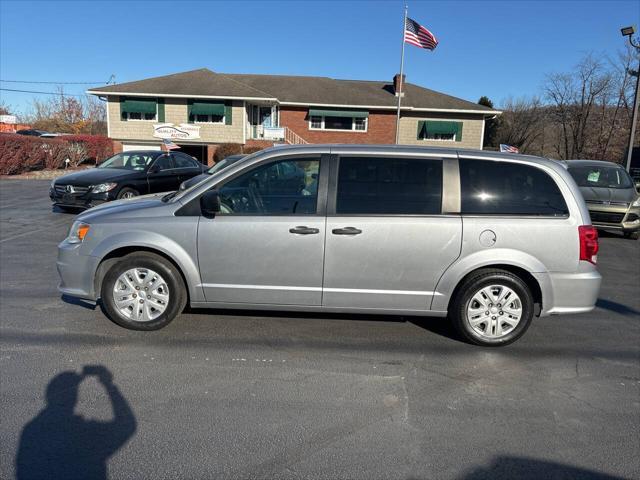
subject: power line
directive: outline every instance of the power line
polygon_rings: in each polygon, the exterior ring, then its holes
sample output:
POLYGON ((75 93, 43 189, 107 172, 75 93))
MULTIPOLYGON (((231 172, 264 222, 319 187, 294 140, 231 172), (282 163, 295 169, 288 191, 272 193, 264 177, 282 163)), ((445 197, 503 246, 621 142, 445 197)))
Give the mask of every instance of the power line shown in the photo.
POLYGON ((50 92, 40 91, 26 90, 12 89, 4 88, 0 88, 0 91, 5 91, 23 93, 45 94, 50 95, 70 96, 77 97, 83 97, 86 95, 78 94, 71 94, 59 92, 50 92))
POLYGON ((107 84, 108 82, 101 81, 97 82, 64 82, 42 81, 33 81, 11 80, 6 80, 0 79, 0 82, 9 83, 37 84, 44 84, 67 85, 90 85, 103 84, 107 84))
POLYGON ((42 84, 65 85, 107 85, 111 83, 115 83, 115 74, 112 74, 106 82, 102 81, 90 82, 69 82, 47 81, 35 81, 13 80, 8 80, 0 79, 0 82, 9 83, 37 84, 42 84))

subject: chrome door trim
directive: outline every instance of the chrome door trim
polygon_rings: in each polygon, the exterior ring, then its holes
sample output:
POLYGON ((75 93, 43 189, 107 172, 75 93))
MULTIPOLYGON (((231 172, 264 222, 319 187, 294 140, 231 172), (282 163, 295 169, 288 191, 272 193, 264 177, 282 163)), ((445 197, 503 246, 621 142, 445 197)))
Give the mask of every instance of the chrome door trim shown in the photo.
POLYGON ((320 287, 309 287, 291 286, 269 285, 261 285, 239 284, 227 284, 205 283, 198 285, 205 288, 222 288, 237 289, 270 290, 283 290, 320 292, 323 289, 320 287))
POLYGON ((355 293, 376 294, 393 295, 397 295, 438 296, 443 294, 433 291, 422 291, 400 290, 376 289, 363 289, 341 288, 324 288, 323 291, 325 292, 338 293, 355 293))

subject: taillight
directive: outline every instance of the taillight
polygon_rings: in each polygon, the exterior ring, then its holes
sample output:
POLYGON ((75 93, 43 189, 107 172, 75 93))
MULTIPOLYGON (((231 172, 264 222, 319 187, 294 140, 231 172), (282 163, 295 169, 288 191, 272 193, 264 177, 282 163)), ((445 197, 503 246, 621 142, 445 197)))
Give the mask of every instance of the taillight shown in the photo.
POLYGON ((580 246, 580 255, 579 260, 587 261, 596 265, 598 249, 599 250, 597 229, 591 225, 578 226, 580 246))

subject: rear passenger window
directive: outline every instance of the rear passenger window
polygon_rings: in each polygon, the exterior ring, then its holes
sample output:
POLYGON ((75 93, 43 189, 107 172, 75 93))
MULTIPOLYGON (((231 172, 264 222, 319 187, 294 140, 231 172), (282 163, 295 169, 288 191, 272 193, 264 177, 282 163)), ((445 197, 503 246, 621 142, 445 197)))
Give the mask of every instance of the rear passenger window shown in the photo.
POLYGON ((336 214, 439 214, 441 210, 442 182, 442 161, 429 159, 344 157, 340 159, 337 192, 336 214))
POLYGON ((568 216, 567 206, 558 187, 552 178, 542 170, 532 166, 508 162, 461 159, 459 163, 460 167, 461 191, 461 210, 463 214, 524 215, 559 216, 568 216))

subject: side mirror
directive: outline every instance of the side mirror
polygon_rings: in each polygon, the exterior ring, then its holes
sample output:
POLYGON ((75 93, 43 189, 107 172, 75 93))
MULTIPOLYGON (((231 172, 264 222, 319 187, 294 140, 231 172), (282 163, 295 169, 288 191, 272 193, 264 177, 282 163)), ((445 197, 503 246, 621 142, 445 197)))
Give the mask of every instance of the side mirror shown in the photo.
POLYGON ((200 201, 201 211, 202 215, 207 218, 212 218, 221 211, 221 207, 219 195, 218 191, 214 190, 209 190, 200 197, 200 201))

